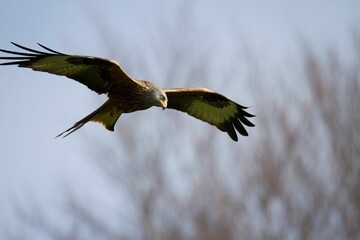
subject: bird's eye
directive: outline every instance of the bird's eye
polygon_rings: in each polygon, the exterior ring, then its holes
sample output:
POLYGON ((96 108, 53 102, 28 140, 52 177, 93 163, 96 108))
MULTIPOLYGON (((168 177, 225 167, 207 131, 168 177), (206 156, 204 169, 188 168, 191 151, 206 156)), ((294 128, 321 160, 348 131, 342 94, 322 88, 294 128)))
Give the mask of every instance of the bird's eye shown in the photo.
POLYGON ((161 101, 164 101, 165 100, 165 96, 163 95, 161 95, 160 98, 161 101))

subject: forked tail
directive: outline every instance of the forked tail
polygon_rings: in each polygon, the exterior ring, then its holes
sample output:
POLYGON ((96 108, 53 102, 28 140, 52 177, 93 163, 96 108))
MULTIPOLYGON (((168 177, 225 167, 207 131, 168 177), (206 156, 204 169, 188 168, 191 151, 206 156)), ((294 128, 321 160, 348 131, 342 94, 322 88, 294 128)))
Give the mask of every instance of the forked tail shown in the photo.
POLYGON ((104 127, 110 131, 114 131, 114 127, 116 122, 122 113, 122 111, 117 108, 115 104, 114 104, 108 100, 107 102, 106 102, 101 106, 93 112, 79 121, 75 123, 72 127, 66 130, 55 137, 56 138, 62 136, 63 138, 67 136, 80 128, 88 122, 91 121, 98 122, 105 126, 104 127))

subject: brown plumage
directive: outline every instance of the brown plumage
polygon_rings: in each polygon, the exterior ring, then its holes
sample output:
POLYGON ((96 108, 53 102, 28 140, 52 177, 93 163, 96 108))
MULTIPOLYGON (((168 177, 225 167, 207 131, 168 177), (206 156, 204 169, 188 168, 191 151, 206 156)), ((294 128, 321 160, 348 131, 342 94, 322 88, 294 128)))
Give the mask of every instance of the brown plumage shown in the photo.
POLYGON ((118 63, 112 60, 94 57, 69 55, 58 52, 39 44, 46 52, 32 49, 13 43, 15 46, 28 52, 19 52, 0 49, 1 52, 11 54, 16 56, 4 57, 0 57, 0 59, 9 61, 0 64, 1 65, 17 65, 20 67, 30 68, 36 71, 41 71, 64 76, 75 80, 85 85, 90 89, 100 94, 107 94, 109 99, 101 106, 96 110, 84 118, 77 122, 70 128, 57 136, 66 136, 77 130, 90 121, 101 122, 109 131, 114 131, 114 125, 122 113, 128 113, 145 109, 155 106, 173 109, 185 112, 192 116, 217 127, 221 131, 227 132, 234 141, 238 140, 235 129, 242 135, 247 136, 248 134, 243 125, 251 127, 255 126, 247 118, 255 116, 245 111, 246 108, 228 99, 222 95, 205 88, 187 88, 161 89, 151 82, 136 80, 130 77, 121 67, 118 63))

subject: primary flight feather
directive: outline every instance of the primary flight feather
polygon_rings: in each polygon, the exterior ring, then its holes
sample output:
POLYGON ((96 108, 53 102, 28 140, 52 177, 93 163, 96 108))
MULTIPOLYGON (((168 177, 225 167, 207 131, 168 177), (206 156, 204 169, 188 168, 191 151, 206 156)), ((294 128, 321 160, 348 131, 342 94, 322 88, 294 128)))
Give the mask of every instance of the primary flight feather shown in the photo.
POLYGON ((96 57, 69 55, 55 51, 40 44, 38 45, 47 51, 40 51, 28 48, 15 43, 11 43, 26 52, 11 51, 2 49, 0 51, 12 55, 7 57, 0 57, 3 60, 9 60, 0 65, 17 65, 20 67, 30 68, 36 71, 41 71, 63 76, 76 80, 99 94, 107 94, 108 100, 101 106, 93 112, 76 123, 70 128, 58 135, 65 137, 80 128, 89 121, 100 122, 110 131, 114 131, 114 125, 122 113, 129 113, 149 108, 153 106, 178 110, 186 113, 196 118, 215 126, 220 130, 228 133, 234 141, 238 140, 236 130, 242 135, 247 136, 248 134, 244 126, 252 127, 255 125, 247 119, 255 116, 245 111, 246 107, 240 105, 220 94, 205 88, 182 88, 162 89, 153 83, 147 81, 135 80, 126 73, 116 61, 96 57))

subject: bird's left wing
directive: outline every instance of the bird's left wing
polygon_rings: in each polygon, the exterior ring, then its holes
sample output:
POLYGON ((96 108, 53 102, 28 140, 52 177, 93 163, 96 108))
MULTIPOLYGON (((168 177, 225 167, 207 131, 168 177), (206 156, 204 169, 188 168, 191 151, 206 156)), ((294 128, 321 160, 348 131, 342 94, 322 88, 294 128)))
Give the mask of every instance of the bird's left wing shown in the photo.
POLYGON ((90 89, 100 94, 109 92, 112 87, 117 84, 122 85, 136 84, 134 80, 129 76, 125 72, 120 66, 119 64, 114 61, 106 59, 93 57, 69 55, 58 52, 39 44, 39 46, 46 50, 47 52, 31 49, 15 43, 11 43, 21 49, 28 52, 19 52, 0 49, 1 52, 11 54, 17 56, 4 57, 0 57, 1 60, 11 60, 8 62, 0 63, 0 65, 17 65, 20 67, 30 68, 36 71, 41 71, 64 76, 75 80, 85 85, 90 89))
POLYGON ((231 138, 236 142, 238 139, 235 129, 242 135, 247 136, 248 134, 243 125, 251 127, 255 126, 247 118, 255 116, 245 111, 246 107, 240 105, 220 94, 205 88, 175 88, 173 89, 163 89, 167 93, 168 102, 167 108, 169 108, 185 112, 194 117, 215 126, 220 130, 228 133, 231 138))

